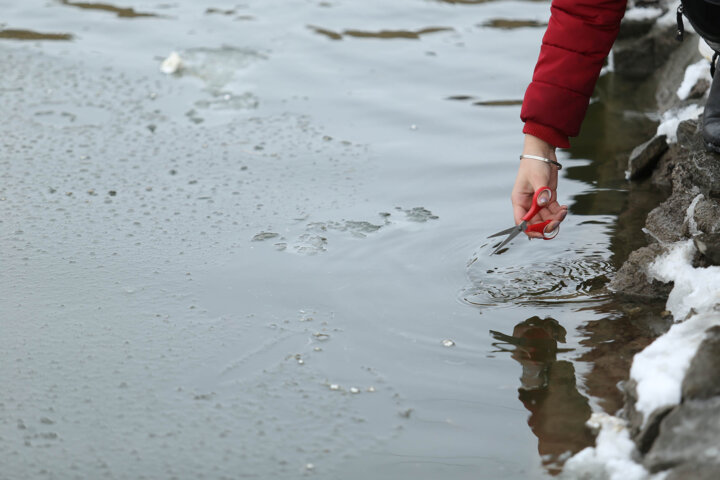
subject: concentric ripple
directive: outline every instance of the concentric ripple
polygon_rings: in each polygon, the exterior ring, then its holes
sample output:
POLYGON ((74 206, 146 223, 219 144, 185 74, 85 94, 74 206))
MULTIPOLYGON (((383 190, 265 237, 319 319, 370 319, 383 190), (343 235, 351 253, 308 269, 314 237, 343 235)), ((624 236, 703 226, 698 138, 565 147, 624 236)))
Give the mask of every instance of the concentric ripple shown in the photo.
POLYGON ((550 258, 515 261, 498 256, 476 255, 469 261, 467 274, 470 284, 460 292, 459 297, 462 302, 477 306, 496 306, 504 304, 541 304, 589 300, 594 299, 603 294, 603 288, 614 270, 607 256, 597 252, 590 253, 580 250, 559 253, 550 258))

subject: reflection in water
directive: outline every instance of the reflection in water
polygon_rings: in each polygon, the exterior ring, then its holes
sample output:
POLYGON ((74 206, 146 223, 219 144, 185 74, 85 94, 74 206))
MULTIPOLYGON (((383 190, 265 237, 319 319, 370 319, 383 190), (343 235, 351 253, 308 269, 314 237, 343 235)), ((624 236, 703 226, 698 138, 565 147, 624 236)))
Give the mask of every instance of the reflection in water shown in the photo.
POLYGON ((617 386, 627 379, 634 355, 643 350, 655 338, 668 330, 672 323, 672 317, 664 309, 664 302, 644 302, 636 304, 629 301, 623 302, 615 301, 579 310, 586 310, 605 316, 597 320, 591 320, 579 328, 583 338, 580 343, 588 348, 576 361, 587 362, 592 367, 584 376, 584 383, 587 393, 598 400, 598 404, 607 414, 616 414, 624 405, 623 393, 617 386))
POLYGON ((534 316, 516 325, 511 336, 495 331, 489 332, 497 342, 492 344, 503 352, 510 352, 513 359, 519 362, 522 367, 521 384, 518 390, 520 400, 531 413, 527 423, 538 439, 538 449, 543 464, 552 475, 560 473, 563 463, 569 456, 594 443, 594 437, 585 424, 591 414, 591 409, 587 399, 578 392, 573 364, 565 360, 557 360, 557 353, 569 351, 569 349, 558 349, 558 343, 565 343, 566 330, 554 319, 548 317, 544 319, 534 316))
POLYGON ((501 19, 492 19, 480 25, 483 27, 486 27, 504 29, 512 29, 530 27, 546 27, 547 23, 534 20, 501 19))
MULTIPOLYGON (((205 12, 206 15, 218 15, 229 16, 236 15, 238 11, 237 9, 227 9, 211 8, 207 8, 205 12)), ((255 20, 255 17, 251 15, 237 15, 234 20, 239 20, 248 21, 255 20)))
MULTIPOLYGON (((488 3, 493 2, 498 0, 435 0, 442 3, 465 5, 474 5, 488 3)), ((533 1, 541 2, 547 0, 528 0, 533 1)))
POLYGON ((494 0, 436 0, 443 3, 456 4, 468 4, 466 5, 480 4, 487 3, 492 1, 494 0))
POLYGON ((69 41, 73 39, 73 34, 57 33, 42 33, 29 30, 15 29, 4 29, 0 31, 0 39, 31 40, 69 41))
POLYGON ((513 106, 522 105, 522 99, 517 99, 515 100, 502 100, 480 101, 474 102, 473 105, 480 106, 513 106))
POLYGON ((423 35, 441 32, 454 31, 449 27, 430 27, 417 30, 383 30, 375 32, 359 30, 345 30, 339 33, 334 31, 319 27, 313 26, 307 26, 314 32, 325 36, 333 40, 340 40, 345 36, 357 38, 395 39, 418 39, 423 35))
POLYGON ((67 0, 60 0, 60 3, 64 5, 85 9, 107 11, 115 14, 119 17, 124 18, 151 17, 157 17, 157 15, 152 13, 145 13, 137 12, 132 8, 117 7, 109 4, 97 3, 75 2, 67 0))
MULTIPOLYGON (((522 105, 522 99, 503 99, 499 100, 478 100, 471 103, 476 106, 517 106, 522 105)), ((459 101, 472 101, 477 99, 470 95, 453 95, 446 98, 446 100, 459 101)))
POLYGON ((212 8, 212 7, 206 9, 205 14, 217 14, 229 16, 229 15, 233 15, 237 12, 236 11, 235 9, 226 9, 212 8))

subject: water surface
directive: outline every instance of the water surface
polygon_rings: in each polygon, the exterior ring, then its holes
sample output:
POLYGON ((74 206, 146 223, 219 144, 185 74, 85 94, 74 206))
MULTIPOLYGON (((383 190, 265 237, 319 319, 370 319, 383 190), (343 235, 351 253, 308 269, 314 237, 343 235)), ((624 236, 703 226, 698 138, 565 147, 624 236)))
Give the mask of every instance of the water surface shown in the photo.
POLYGON ((610 114, 597 102, 577 148, 565 155, 561 195, 573 213, 553 242, 517 240, 506 254, 490 257, 487 235, 510 225, 509 196, 521 143, 518 101, 530 79, 549 3, 405 0, 400 2, 299 1, 227 3, 215 1, 158 3, 129 1, 120 4, 60 1, 1 2, 4 32, 34 32, 0 36, 1 93, 6 121, 0 127, 0 238, 2 243, 0 373, 5 387, 0 395, 0 458, 6 478, 389 478, 544 478, 559 471, 565 457, 593 442, 583 423, 592 410, 616 410, 620 402, 616 387, 632 355, 650 336, 604 294, 603 285, 624 256, 613 240, 617 216, 624 211, 628 193, 619 171, 605 154, 630 147, 598 136, 610 114), (180 72, 163 76, 158 67, 173 50, 184 59, 180 72))

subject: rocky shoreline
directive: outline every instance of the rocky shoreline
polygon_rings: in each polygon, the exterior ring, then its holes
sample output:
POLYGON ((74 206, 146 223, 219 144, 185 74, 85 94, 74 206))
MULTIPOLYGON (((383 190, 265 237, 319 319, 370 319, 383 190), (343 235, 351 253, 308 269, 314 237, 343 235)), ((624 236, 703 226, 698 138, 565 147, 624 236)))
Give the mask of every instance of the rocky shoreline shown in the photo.
MULTIPOLYGON (((654 264, 678 245, 692 240, 692 269, 708 272, 720 264, 720 155, 707 151, 701 135, 702 119, 699 115, 707 95, 709 84, 700 56, 696 48, 697 36, 686 33, 683 45, 675 40, 675 12, 678 4, 661 1, 645 2, 630 8, 613 55, 615 75, 641 80, 653 74, 659 75, 656 96, 661 123, 657 135, 638 146, 627 159, 627 179, 633 183, 649 183, 650 188, 668 192, 668 197, 647 215, 644 229, 647 245, 632 252, 608 286, 619 298, 634 302, 667 301, 668 296, 682 297, 683 291, 671 293, 676 285, 658 278, 654 264)), ((720 303, 714 297, 702 311, 691 307, 684 317, 665 322, 666 330, 704 314, 708 328, 700 332, 704 336, 682 376, 680 401, 656 408, 649 413, 638 407, 639 395, 637 381, 632 377, 624 383, 625 405, 619 416, 627 420, 630 435, 636 446, 635 461, 642 464, 649 474, 664 472, 667 480, 717 478, 720 467, 720 329, 720 303)))

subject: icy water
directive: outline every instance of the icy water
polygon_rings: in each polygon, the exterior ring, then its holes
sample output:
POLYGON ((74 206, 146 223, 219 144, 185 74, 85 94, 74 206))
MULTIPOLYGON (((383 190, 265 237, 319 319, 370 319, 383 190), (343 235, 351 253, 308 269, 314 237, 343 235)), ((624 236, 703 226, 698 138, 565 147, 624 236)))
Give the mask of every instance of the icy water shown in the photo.
POLYGON ((519 104, 532 72, 549 7, 548 2, 403 1, 196 1, 104 3, 30 0, 0 2, 0 95, 4 120, 0 125, 0 479, 128 478, 529 479, 556 475, 567 455, 593 443, 583 424, 593 410, 616 411, 620 397, 615 385, 648 334, 633 326, 632 316, 602 295, 602 286, 633 243, 615 237, 617 216, 626 211, 627 187, 612 159, 648 129, 642 110, 635 127, 613 130, 613 106, 594 102, 582 137, 565 156, 560 195, 572 210, 556 241, 516 241, 506 254, 490 257, 486 236, 511 224, 509 197, 521 144, 519 104), (173 76, 160 73, 160 64, 173 50, 180 53, 184 67, 173 76))

